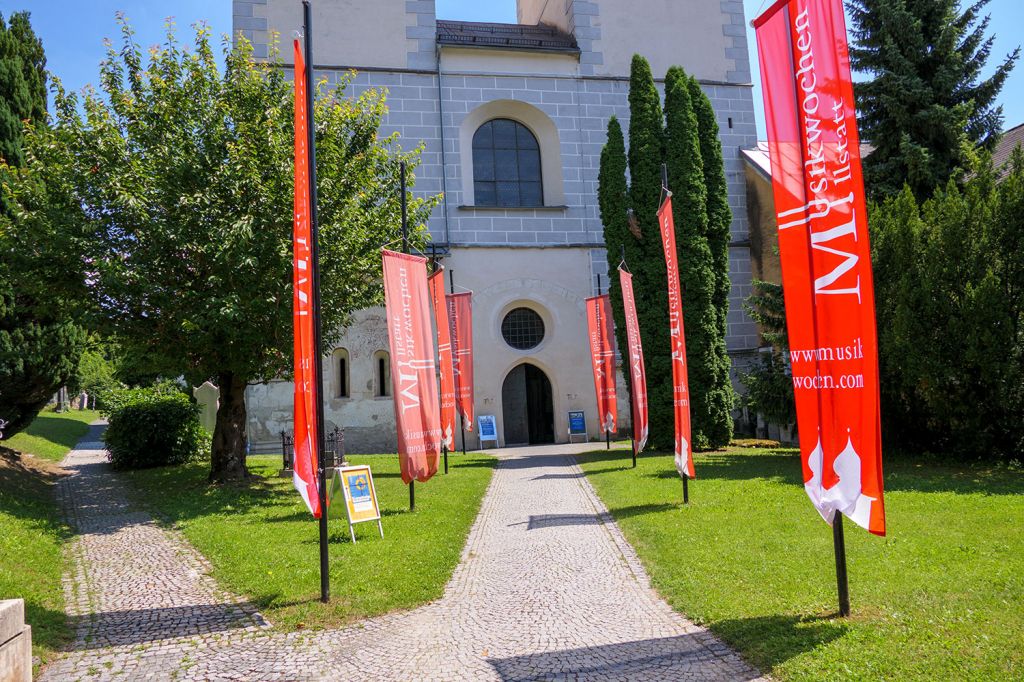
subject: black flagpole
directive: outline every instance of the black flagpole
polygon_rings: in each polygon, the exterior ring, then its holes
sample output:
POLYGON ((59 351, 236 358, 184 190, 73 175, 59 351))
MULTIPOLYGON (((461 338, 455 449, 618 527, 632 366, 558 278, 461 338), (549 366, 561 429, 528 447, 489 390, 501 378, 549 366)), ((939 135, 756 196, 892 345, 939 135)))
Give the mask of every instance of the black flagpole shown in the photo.
POLYGON ((320 512, 319 533, 321 601, 326 603, 330 600, 328 543, 326 472, 324 458, 325 449, 323 400, 321 394, 323 383, 322 347, 318 235, 316 154, 314 120, 314 84, 312 50, 311 8, 309 0, 303 0, 304 47, 306 63, 307 144, 308 150, 311 238, 312 312, 314 329, 316 420, 318 492, 320 512))
MULTIPOLYGON (((662 184, 661 201, 663 202, 667 192, 669 191, 668 184, 668 177, 667 164, 662 163, 661 168, 662 184)), ((688 488, 688 483, 689 477, 686 473, 682 474, 683 494, 683 503, 687 505, 689 501, 688 488)))
POLYGON ((836 510, 833 522, 833 533, 839 606, 839 617, 848 617, 850 613, 850 608, 844 535, 842 521, 842 513, 836 510))
MULTIPOLYGON (((627 364, 627 370, 625 373, 627 380, 628 393, 630 413, 630 434, 632 457, 632 468, 636 468, 637 464, 637 457, 635 435, 635 413, 633 395, 634 390, 632 372, 631 348, 627 347, 627 351, 625 360, 627 364)), ((628 274, 628 265, 625 260, 625 249, 624 244, 620 246, 620 268, 624 266, 628 274)))
MULTIPOLYGON (((602 422, 604 415, 598 415, 598 419, 605 433, 606 441, 606 450, 610 450, 610 432, 608 429, 607 424, 602 422)), ((597 282, 597 295, 602 296, 601 278, 600 273, 596 274, 597 282)))
MULTIPOLYGON (((442 447, 444 466, 444 472, 447 476, 449 472, 448 451, 447 445, 442 440, 442 447)), ((432 273, 437 273, 437 266, 436 245, 432 241, 431 246, 431 253, 432 273)), ((443 400, 443 386, 439 385, 439 392, 440 396, 439 405, 443 400)), ((445 305, 445 322, 448 318, 447 313, 447 301, 444 301, 445 305)), ((442 275, 441 288, 443 298, 443 277, 442 275)), ((442 320, 438 319, 437 322, 438 326, 441 324, 442 320)), ((438 361, 440 361, 440 348, 439 350, 438 361)))
MULTIPOLYGON (((462 440, 462 454, 466 456, 465 425, 465 421, 464 416, 459 409, 460 425, 462 440)), ((450 293, 454 295, 454 284, 453 269, 448 269, 450 293)), ((459 374, 455 374, 456 388, 456 402, 458 406, 460 390, 459 381, 459 374)))
MULTIPOLYGON (((402 235, 403 253, 408 254, 409 250, 408 231, 406 177, 407 166, 404 160, 400 164, 401 223, 402 235)), ((415 481, 410 481, 409 486, 409 505, 410 511, 415 511, 415 490, 414 485, 415 481)))

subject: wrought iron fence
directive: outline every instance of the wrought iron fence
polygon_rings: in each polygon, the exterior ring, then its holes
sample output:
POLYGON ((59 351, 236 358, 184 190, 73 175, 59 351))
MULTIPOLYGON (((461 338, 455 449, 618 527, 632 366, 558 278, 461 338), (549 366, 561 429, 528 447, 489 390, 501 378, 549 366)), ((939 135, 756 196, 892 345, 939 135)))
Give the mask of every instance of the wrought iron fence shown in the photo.
MULTIPOLYGON (((325 446, 324 459, 325 467, 330 468, 344 465, 345 460, 344 441, 344 430, 336 427, 332 431, 325 435, 325 446)), ((294 464, 294 435, 289 435, 286 431, 281 431, 283 469, 292 471, 294 464)))

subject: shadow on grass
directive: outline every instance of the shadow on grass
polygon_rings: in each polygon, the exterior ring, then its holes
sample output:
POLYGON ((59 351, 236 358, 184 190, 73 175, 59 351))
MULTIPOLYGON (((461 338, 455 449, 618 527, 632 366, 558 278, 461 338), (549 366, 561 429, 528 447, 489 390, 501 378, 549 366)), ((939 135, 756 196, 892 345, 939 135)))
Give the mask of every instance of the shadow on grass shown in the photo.
POLYGON ((68 418, 66 414, 40 413, 22 433, 43 439, 51 443, 70 449, 74 448, 78 441, 89 432, 89 425, 84 422, 68 418))
MULTIPOLYGON (((912 492, 925 493, 948 492, 961 494, 1013 495, 1024 494, 1024 472, 983 465, 967 465, 959 466, 930 462, 916 462, 905 457, 884 464, 886 492, 912 492)), ((771 480, 778 483, 803 486, 799 456, 796 450, 773 450, 718 451, 707 453, 697 453, 695 466, 698 486, 700 480, 771 480)), ((675 479, 680 478, 671 463, 671 455, 664 453, 643 453, 641 461, 657 457, 666 460, 666 468, 657 472, 643 472, 641 476, 660 479, 675 479)), ((578 456, 581 462, 611 462, 619 459, 603 451, 582 453, 578 456)), ((618 470, 614 468, 588 470, 590 475, 618 470)))
POLYGON ((643 515, 677 510, 682 507, 681 501, 679 504, 667 503, 636 505, 609 509, 612 516, 617 520, 643 515))
POLYGON ((825 645, 843 636, 848 628, 846 623, 828 616, 810 616, 774 615, 717 621, 709 625, 710 629, 729 644, 743 651, 745 658, 762 670, 769 673, 777 666, 795 657, 825 645))

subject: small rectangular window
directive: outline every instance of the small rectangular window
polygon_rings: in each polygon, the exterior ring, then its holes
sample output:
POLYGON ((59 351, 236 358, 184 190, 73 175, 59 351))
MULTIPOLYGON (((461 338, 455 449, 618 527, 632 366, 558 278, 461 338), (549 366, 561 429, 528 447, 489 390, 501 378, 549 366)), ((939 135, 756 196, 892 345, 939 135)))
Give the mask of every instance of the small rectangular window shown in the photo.
POLYGON ((339 389, 338 393, 340 398, 345 398, 349 397, 349 385, 347 361, 343 356, 339 360, 339 389))
POLYGON ((377 397, 385 397, 388 395, 387 364, 385 357, 379 357, 377 363, 377 397))

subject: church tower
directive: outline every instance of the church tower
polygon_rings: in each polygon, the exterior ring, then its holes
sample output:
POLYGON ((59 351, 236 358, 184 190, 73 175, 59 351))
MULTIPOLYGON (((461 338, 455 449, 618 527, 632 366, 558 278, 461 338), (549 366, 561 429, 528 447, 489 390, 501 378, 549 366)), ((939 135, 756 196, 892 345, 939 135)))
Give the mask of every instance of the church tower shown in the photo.
MULTIPOLYGON (((313 61, 317 75, 333 83, 348 70, 356 70, 351 95, 369 88, 387 89, 388 111, 381 134, 399 133, 401 147, 425 146, 413 191, 444 196, 427 226, 444 266, 453 271, 456 289, 474 292, 475 413, 495 416, 500 445, 567 441, 569 412, 584 412, 591 437, 600 437, 592 377, 588 361, 584 301, 609 274, 596 198, 599 160, 610 115, 628 122, 628 79, 632 55, 639 51, 650 61, 658 85, 670 65, 679 64, 699 79, 718 115, 733 215, 730 266, 732 281, 727 347, 738 360, 758 347, 757 327, 743 312, 742 302, 752 288, 742 149, 757 147, 743 9, 741 0, 517 0, 515 24, 437 19, 434 0, 317 0, 313 61)), ((327 428, 343 427, 350 452, 389 452, 395 449, 395 425, 387 373, 387 331, 381 309, 361 310, 333 353, 324 391, 327 428)), ((301 25, 301 12, 295 0, 233 0, 234 30, 252 42, 258 57, 267 57, 274 32, 287 42, 301 25)), ((290 426, 292 384, 283 381, 252 387, 247 391, 250 442, 269 449, 290 426)), ((628 429, 627 393, 620 379, 619 426, 628 429)), ((478 447, 475 428, 467 437, 468 448, 478 447)))

